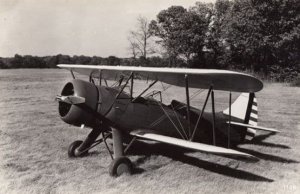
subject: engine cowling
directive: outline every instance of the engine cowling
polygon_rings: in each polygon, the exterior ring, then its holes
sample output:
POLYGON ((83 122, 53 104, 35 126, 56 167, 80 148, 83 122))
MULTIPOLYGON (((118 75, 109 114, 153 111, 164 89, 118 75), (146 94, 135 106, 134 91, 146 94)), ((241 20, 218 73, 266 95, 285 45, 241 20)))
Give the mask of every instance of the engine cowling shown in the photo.
POLYGON ((98 88, 92 83, 77 79, 74 79, 65 84, 61 92, 61 96, 75 96, 84 98, 85 102, 81 104, 73 104, 67 103, 63 101, 59 101, 59 108, 58 106, 60 116, 63 121, 69 124, 77 126, 81 126, 83 124, 86 126, 93 128, 100 125, 100 121, 93 115, 92 111, 97 111, 99 99, 100 97, 98 88))

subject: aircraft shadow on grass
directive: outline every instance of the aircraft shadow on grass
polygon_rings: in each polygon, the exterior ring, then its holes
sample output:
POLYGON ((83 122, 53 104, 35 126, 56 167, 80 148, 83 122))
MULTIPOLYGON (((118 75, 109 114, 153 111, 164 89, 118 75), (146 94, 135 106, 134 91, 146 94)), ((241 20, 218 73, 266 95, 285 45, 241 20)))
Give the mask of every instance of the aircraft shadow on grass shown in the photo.
POLYGON ((275 143, 267 142, 263 142, 263 140, 264 140, 271 136, 277 134, 275 133, 268 133, 270 134, 265 134, 257 136, 252 140, 251 141, 247 141, 246 144, 252 144, 265 146, 269 147, 273 147, 285 149, 290 149, 290 147, 286 145, 275 143))
MULTIPOLYGON (((269 161, 285 163, 299 163, 299 161, 291 159, 285 158, 278 156, 264 153, 244 148, 238 148, 237 146, 236 150, 250 154, 260 159, 266 160, 269 161)), ((269 137, 273 135, 275 135, 275 133, 268 133, 270 134, 266 134, 257 136, 251 141, 246 142, 246 144, 262 145, 263 146, 279 148, 284 149, 290 149, 290 147, 286 145, 276 143, 264 142, 263 141, 269 137)))
MULTIPOLYGON (((142 142, 138 142, 133 145, 132 149, 130 149, 128 154, 133 155, 139 155, 143 156, 136 161, 136 166, 145 162, 150 156, 155 155, 161 155, 172 159, 184 163, 200 168, 216 173, 235 178, 253 181, 269 182, 273 182, 274 180, 249 172, 229 167, 224 165, 213 163, 209 161, 203 160, 190 156, 184 154, 187 153, 194 152, 183 148, 174 147, 173 145, 162 144, 158 143, 154 144, 149 144, 142 142)), ((137 174, 141 173, 146 170, 139 168, 137 168, 134 173, 137 174)))
POLYGON ((263 153, 256 151, 243 148, 236 148, 236 150, 244 152, 252 155, 257 157, 257 158, 269 161, 285 163, 299 163, 299 161, 291 159, 285 158, 282 157, 269 154, 263 153))
MULTIPOLYGON (((273 182, 274 180, 252 173, 241 170, 223 165, 214 163, 189 156, 184 154, 189 153, 195 152, 188 149, 177 147, 172 145, 157 143, 153 144, 149 144, 141 141, 137 141, 129 150, 128 155, 138 155, 143 156, 136 160, 136 167, 133 173, 135 174, 139 174, 145 171, 144 169, 137 167, 146 161, 150 156, 155 155, 161 155, 172 159, 178 161, 204 169, 212 172, 235 178, 253 181, 273 182)), ((260 152, 243 148, 236 148, 236 150, 250 154, 260 159, 269 161, 285 163, 299 163, 299 161, 294 160, 260 152)), ((252 142, 248 142, 248 144, 252 143, 251 144, 267 146, 285 149, 291 149, 288 146, 280 144, 275 144, 262 141, 275 134, 272 133, 261 135, 256 137, 252 142)), ((246 160, 242 158, 239 158, 227 156, 223 156, 223 157, 241 161, 246 162, 255 162, 252 160, 246 160)), ((98 155, 100 152, 94 151, 88 155, 98 155)), ((152 166, 153 169, 159 168, 161 166, 152 166)))

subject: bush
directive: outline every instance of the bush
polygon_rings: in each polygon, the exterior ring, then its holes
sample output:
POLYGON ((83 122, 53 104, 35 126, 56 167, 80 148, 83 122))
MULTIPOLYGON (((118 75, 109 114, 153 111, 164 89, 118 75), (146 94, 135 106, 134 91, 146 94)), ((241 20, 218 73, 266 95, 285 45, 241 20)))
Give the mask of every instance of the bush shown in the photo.
POLYGON ((292 83, 291 81, 291 86, 300 87, 300 76, 298 76, 292 83))
POLYGON ((275 81, 284 82, 289 82, 291 83, 297 79, 299 75, 299 69, 297 65, 292 66, 288 67, 282 67, 275 65, 270 69, 269 75, 270 79, 275 81))

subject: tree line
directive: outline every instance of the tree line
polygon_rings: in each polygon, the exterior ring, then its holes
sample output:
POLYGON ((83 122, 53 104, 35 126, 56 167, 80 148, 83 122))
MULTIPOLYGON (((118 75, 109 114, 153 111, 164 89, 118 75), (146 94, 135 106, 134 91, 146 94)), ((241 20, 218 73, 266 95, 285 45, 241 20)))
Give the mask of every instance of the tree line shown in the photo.
POLYGON ((105 58, 99 57, 60 55, 41 57, 16 55, 12 58, 0 58, 0 68, 55 68, 57 63, 65 63, 103 65, 119 65, 163 67, 177 67, 200 68, 227 69, 238 70, 258 73, 269 78, 279 81, 290 81, 299 76, 300 70, 300 0, 216 0, 215 4, 197 2, 187 10, 181 6, 172 6, 159 12, 154 21, 143 17, 138 17, 136 28, 129 32, 128 39, 129 45, 128 50, 131 54, 131 58, 120 58, 113 56, 105 58))
POLYGON ((96 65, 103 65, 116 66, 120 65, 127 66, 141 66, 164 67, 168 67, 168 60, 158 56, 151 56, 146 59, 142 57, 137 59, 129 58, 119 58, 115 56, 103 57, 93 56, 93 57, 81 55, 80 56, 74 55, 75 56, 64 55, 60 54, 52 56, 42 56, 44 57, 27 55, 22 56, 22 55, 17 54, 13 57, 3 58, 0 57, 0 69, 23 68, 57 68, 57 64, 73 64, 96 65))
POLYGON ((185 63, 182 65, 190 68, 202 68, 231 69, 256 72, 280 81, 289 81, 298 76, 300 69, 300 0, 217 0, 214 4, 197 2, 195 5, 187 9, 181 6, 172 6, 165 10, 159 12, 156 19, 149 22, 144 17, 144 22, 140 17, 138 20, 138 27, 134 33, 131 33, 130 40, 131 50, 136 50, 135 55, 146 56, 145 51, 153 51, 153 47, 160 47, 159 51, 162 56, 169 59, 169 66, 178 66, 179 59, 185 63), (149 23, 147 33, 145 33, 145 23, 149 23), (157 44, 150 45, 151 39, 157 44))

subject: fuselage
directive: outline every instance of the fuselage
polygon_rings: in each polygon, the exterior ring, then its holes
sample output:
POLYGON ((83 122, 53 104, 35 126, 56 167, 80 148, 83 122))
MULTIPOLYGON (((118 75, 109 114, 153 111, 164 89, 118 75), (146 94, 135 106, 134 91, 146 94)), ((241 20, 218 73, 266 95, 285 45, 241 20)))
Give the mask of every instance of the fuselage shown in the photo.
MULTIPOLYGON (((229 117, 221 112, 216 113, 214 120, 211 112, 204 112, 201 118, 198 122, 200 110, 190 106, 189 118, 187 112, 187 105, 181 102, 174 100, 168 105, 162 103, 152 98, 142 98, 144 97, 132 98, 129 94, 124 92, 118 87, 97 86, 94 84, 80 80, 72 80, 65 85, 60 96, 76 96, 84 99, 84 103, 74 104, 69 104, 63 101, 59 102, 59 112, 61 117, 65 122, 76 126, 80 126, 84 125, 91 128, 106 128, 105 130, 112 127, 117 128, 127 134, 134 130, 150 130, 155 133, 168 136, 190 140, 193 136, 193 141, 211 144, 214 142, 212 137, 215 137, 215 144, 221 146, 227 146, 229 139, 232 146, 244 141, 246 132, 245 127, 229 127, 227 123, 229 117), (103 122, 107 124, 102 125, 103 122)), ((232 118, 232 121, 241 122, 243 121, 232 118)))
MULTIPOLYGON (((118 90, 111 88, 105 87, 100 90, 106 90, 105 94, 106 96, 102 96, 102 105, 106 104, 105 106, 113 104, 111 110, 107 112, 107 108, 103 108, 104 110, 99 110, 100 113, 105 115, 108 119, 114 122, 118 128, 128 133, 133 130, 144 129, 150 130, 159 134, 165 135, 178 138, 190 139, 195 129, 194 141, 211 144, 213 143, 213 115, 209 112, 205 112, 200 120, 196 129, 195 128, 198 119, 201 111, 193 107, 190 110, 190 126, 187 117, 187 105, 183 103, 173 100, 170 105, 166 105, 152 98, 146 98, 140 97, 132 101, 129 94, 123 93, 113 103, 114 97, 118 90)), ((246 128, 233 126, 229 127, 227 123, 228 117, 221 112, 215 113, 215 132, 216 144, 220 146, 227 146, 229 137, 232 145, 235 145, 244 141, 246 130, 246 128), (227 136, 229 132, 231 136, 227 136)), ((232 119, 232 121, 240 122, 240 120, 232 119)))

